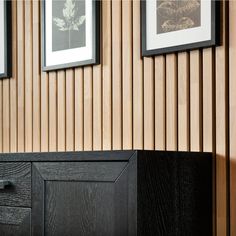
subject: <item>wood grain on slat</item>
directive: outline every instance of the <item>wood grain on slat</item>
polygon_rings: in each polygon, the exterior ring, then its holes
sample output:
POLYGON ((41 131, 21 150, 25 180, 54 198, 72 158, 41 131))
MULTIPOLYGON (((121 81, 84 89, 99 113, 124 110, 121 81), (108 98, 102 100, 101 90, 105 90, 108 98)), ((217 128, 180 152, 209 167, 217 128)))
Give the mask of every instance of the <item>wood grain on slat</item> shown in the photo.
POLYGON ((83 96, 84 98, 83 87, 84 87, 83 84, 84 83, 83 76, 83 69, 81 68, 79 68, 75 70, 75 149, 76 151, 80 151, 83 150, 83 145, 84 141, 83 140, 84 134, 83 136, 84 130, 84 119, 83 115, 84 111, 83 96))
POLYGON ((203 150, 211 152, 214 151, 213 148, 213 142, 214 123, 213 125, 214 119, 214 100, 213 102, 214 96, 214 76, 214 66, 213 68, 214 62, 214 57, 213 53, 214 53, 213 49, 209 48, 203 50, 203 150))
POLYGON ((113 149, 122 149, 122 36, 121 32, 122 26, 122 0, 118 0, 116 1, 112 1, 112 115, 113 113, 112 120, 112 143, 113 149))
POLYGON ((228 199, 227 195, 228 187, 227 183, 228 179, 227 172, 228 164, 229 142, 228 137, 229 133, 228 114, 228 98, 229 94, 228 73, 228 35, 227 29, 228 25, 227 14, 228 16, 228 4, 222 1, 222 15, 223 19, 222 26, 222 31, 223 35, 222 39, 222 46, 216 48, 216 64, 215 68, 216 82, 216 143, 216 173, 217 171, 216 180, 216 215, 217 235, 227 235, 228 213, 228 199))
POLYGON ((93 150, 101 150, 102 148, 102 82, 101 69, 101 65, 99 65, 93 67, 93 132, 92 136, 93 140, 93 150))
POLYGON ((41 110, 40 105, 40 90, 41 86, 40 81, 40 71, 41 73, 40 62, 40 9, 39 11, 40 5, 40 1, 36 0, 34 0, 33 2, 32 0, 33 7, 32 5, 33 11, 33 61, 33 110, 33 151, 40 151, 41 139, 40 141, 41 136, 40 129, 40 114, 41 110))
POLYGON ((73 69, 70 69, 66 70, 66 150, 69 151, 73 151, 74 149, 74 71, 73 69))
POLYGON ((58 132, 57 137, 57 141, 58 151, 65 151, 66 147, 66 84, 65 71, 63 70, 61 70, 57 72, 57 92, 59 96, 57 98, 57 128, 58 132))
POLYGON ((177 150, 177 121, 178 123, 177 116, 177 86, 178 82, 177 71, 177 62, 176 55, 174 54, 170 54, 166 56, 166 141, 167 139, 166 146, 167 150, 177 150))
POLYGON ((140 47, 141 47, 140 28, 140 2, 141 1, 137 0, 133 2, 133 148, 142 149, 143 147, 143 63, 142 61, 140 47))
POLYGON ((189 142, 189 57, 188 53, 184 52, 178 54, 178 150, 181 151, 188 151, 190 147, 189 142))
POLYGON ((229 135, 230 159, 230 226, 231 224, 230 231, 230 236, 236 236, 236 228, 234 226, 236 219, 236 190, 235 186, 236 180, 236 144, 235 146, 236 140, 236 79, 235 81, 236 76, 236 72, 235 68, 236 62, 236 29, 235 25, 236 17, 236 0, 232 1, 229 1, 229 103, 230 101, 229 108, 229 121, 230 131, 229 135))
POLYGON ((33 73, 32 68, 32 57, 33 59, 32 54, 33 49, 32 40, 32 1, 25 1, 25 86, 25 138, 25 151, 29 152, 31 151, 32 153, 33 135, 33 126, 32 128, 33 122, 33 102, 32 104, 33 98, 33 82, 32 77, 33 73))
POLYGON ((18 142, 18 151, 22 152, 25 151, 25 101, 24 103, 25 97, 25 93, 24 80, 25 76, 24 67, 24 51, 25 47, 24 40, 25 35, 24 26, 24 1, 17 1, 17 54, 17 75, 18 73, 17 80, 18 85, 17 88, 17 93, 18 97, 17 99, 18 113, 17 111, 18 117, 17 116, 18 124, 17 123, 18 130, 18 138, 17 136, 18 142))
POLYGON ((16 152, 17 150, 17 13, 17 2, 13 0, 12 5, 12 77, 10 80, 10 131, 10 152, 16 152))
POLYGON ((57 151, 57 109, 57 76, 56 72, 50 72, 49 75, 49 151, 57 151))
POLYGON ((85 129, 84 136, 84 150, 92 150, 93 146, 93 137, 92 139, 93 131, 93 81, 92 68, 90 67, 85 67, 84 70, 84 131, 85 129))
POLYGON ((45 71, 43 74, 42 72, 41 83, 41 151, 48 151, 49 147, 49 104, 48 106, 49 100, 49 90, 48 75, 45 71))
POLYGON ((132 108, 133 110, 132 103, 133 105, 132 96, 132 41, 132 1, 123 0, 122 3, 122 60, 123 84, 122 88, 123 94, 123 113, 122 111, 123 117, 123 149, 131 149, 133 145, 132 138, 132 108))
POLYGON ((102 33, 103 31, 102 40, 102 46, 103 50, 102 65, 103 75, 102 73, 103 79, 103 89, 102 87, 103 95, 103 149, 106 150, 110 150, 112 147, 112 124, 111 101, 111 87, 112 89, 111 80, 111 0, 106 0, 108 1, 103 1, 102 6, 102 33))
POLYGON ((154 149, 154 121, 154 65, 153 58, 145 58, 144 61, 144 149, 150 149, 150 150, 154 149))
POLYGON ((3 105, 3 152, 9 152, 10 150, 10 89, 10 82, 8 79, 4 79, 3 82, 3 99, 2 97, 3 105))
POLYGON ((190 147, 191 151, 198 151, 202 150, 202 66, 201 53, 199 50, 195 50, 190 52, 190 147))
POLYGON ((155 149, 158 150, 165 150, 166 146, 166 95, 166 76, 165 65, 166 67, 165 60, 165 56, 157 56, 159 57, 155 57, 155 149))

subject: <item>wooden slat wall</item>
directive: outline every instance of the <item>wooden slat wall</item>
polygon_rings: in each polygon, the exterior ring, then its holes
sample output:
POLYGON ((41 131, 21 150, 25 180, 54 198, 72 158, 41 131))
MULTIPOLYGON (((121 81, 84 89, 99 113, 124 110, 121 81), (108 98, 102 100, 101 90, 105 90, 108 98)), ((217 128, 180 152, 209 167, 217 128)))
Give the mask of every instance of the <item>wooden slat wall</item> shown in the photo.
MULTIPOLYGON (((140 2, 136 0, 104 0, 101 7, 102 17, 101 46, 102 56, 100 65, 70 69, 45 73, 41 72, 40 43, 40 0, 12 1, 13 41, 13 75, 10 80, 0 80, 0 152, 62 151, 84 150, 147 149, 172 150, 210 151, 215 154, 216 177, 215 218, 214 231, 216 236, 226 236, 229 230, 228 223, 229 212, 228 195, 228 161, 231 157, 231 221, 233 226, 236 219, 236 189, 234 185, 236 180, 236 121, 236 68, 236 6, 235 1, 229 1, 230 9, 227 2, 222 2, 222 46, 218 47, 146 58, 142 58, 140 52, 140 2), (230 14, 228 23, 228 9, 230 14)), ((231 235, 236 236, 236 228, 231 226, 231 235)))

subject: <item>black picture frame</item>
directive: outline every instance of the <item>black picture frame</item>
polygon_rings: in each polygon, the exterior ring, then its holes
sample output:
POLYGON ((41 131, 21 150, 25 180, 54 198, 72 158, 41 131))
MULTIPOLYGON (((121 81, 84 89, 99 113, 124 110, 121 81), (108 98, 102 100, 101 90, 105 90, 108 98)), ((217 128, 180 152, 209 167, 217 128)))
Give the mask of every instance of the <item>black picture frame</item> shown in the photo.
POLYGON ((163 48, 158 49, 148 50, 146 46, 147 41, 146 26, 147 28, 146 21, 146 2, 150 0, 141 0, 141 6, 140 4, 141 10, 141 37, 142 51, 141 49, 142 56, 147 57, 155 55, 167 54, 169 53, 187 51, 194 49, 201 48, 205 48, 213 46, 219 46, 221 41, 220 36, 220 16, 221 18, 220 9, 220 1, 216 0, 211 0, 211 36, 212 36, 210 40, 197 42, 195 43, 191 43, 182 45, 163 48))
POLYGON ((100 9, 100 0, 92 0, 92 21, 93 23, 92 28, 92 32, 94 36, 92 40, 93 51, 93 55, 92 59, 83 61, 76 61, 71 63, 67 63, 50 66, 46 66, 46 55, 45 51, 46 47, 45 38, 45 23, 46 25, 45 18, 46 20, 45 13, 45 5, 46 7, 45 1, 47 0, 42 0, 41 5, 41 63, 42 71, 60 70, 63 69, 71 68, 88 65, 95 65, 100 63, 100 14, 101 16, 100 9))
POLYGON ((12 30, 11 11, 11 1, 9 0, 5 0, 3 1, 4 7, 4 23, 5 27, 4 36, 4 46, 5 50, 4 57, 4 72, 2 73, 0 73, 0 78, 8 78, 12 76, 12 63, 11 65, 12 53, 12 30))

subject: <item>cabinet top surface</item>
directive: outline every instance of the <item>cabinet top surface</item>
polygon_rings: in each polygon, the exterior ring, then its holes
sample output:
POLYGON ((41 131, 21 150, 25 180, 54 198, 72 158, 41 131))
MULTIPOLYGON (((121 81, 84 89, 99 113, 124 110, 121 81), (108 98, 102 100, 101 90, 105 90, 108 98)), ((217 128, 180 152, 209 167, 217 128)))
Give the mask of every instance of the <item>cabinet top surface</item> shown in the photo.
POLYGON ((58 161, 128 161, 132 156, 140 153, 145 155, 152 156, 158 156, 162 155, 175 156, 177 155, 194 157, 196 156, 201 157, 212 156, 212 153, 192 152, 185 152, 163 151, 158 151, 136 150, 126 150, 124 151, 118 150, 114 151, 87 151, 65 152, 49 152, 27 153, 6 153, 0 154, 0 162, 14 162, 18 161, 25 162, 58 161))

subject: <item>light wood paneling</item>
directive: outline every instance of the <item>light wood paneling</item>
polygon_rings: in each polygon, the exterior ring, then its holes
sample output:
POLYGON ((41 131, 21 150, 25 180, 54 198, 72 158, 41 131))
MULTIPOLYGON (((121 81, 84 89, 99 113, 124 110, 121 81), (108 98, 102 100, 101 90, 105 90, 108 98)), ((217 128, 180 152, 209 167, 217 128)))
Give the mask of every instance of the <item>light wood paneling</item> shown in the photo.
POLYGON ((33 135, 33 151, 40 151, 41 147, 41 143, 40 142, 41 138, 40 125, 40 114, 41 110, 40 105, 40 78, 41 80, 40 74, 41 70, 40 65, 40 38, 39 40, 40 34, 40 18, 39 20, 40 12, 40 4, 39 0, 35 0, 31 3, 33 4, 32 9, 33 7, 33 17, 33 49, 33 101, 33 131, 32 129, 33 135))
MULTIPOLYGON (((101 65, 91 66, 48 72, 41 72, 40 17, 40 0, 12 1, 13 38, 12 42, 13 54, 13 73, 12 78, 0 81, 0 152, 49 151, 66 151, 81 150, 142 149, 210 151, 215 154, 216 179, 215 213, 215 236, 226 236, 229 229, 228 225, 229 213, 228 193, 229 177, 228 167, 230 158, 231 164, 231 207, 230 211, 232 225, 236 218, 236 192, 234 187, 236 176, 235 162, 236 158, 235 139, 236 135, 235 70, 236 56, 236 32, 235 28, 236 14, 236 8, 235 1, 229 1, 230 8, 229 21, 230 36, 228 46, 228 11, 227 2, 223 4, 222 46, 179 53, 146 58, 142 58, 141 53, 140 18, 140 0, 108 0, 102 1, 101 36, 101 65)), ((235 227, 231 227, 231 235, 236 236, 235 227)))
POLYGON ((33 62, 32 58, 33 48, 32 35, 33 31, 32 26, 33 28, 32 13, 32 1, 25 1, 25 48, 26 46, 25 55, 25 83, 24 87, 25 91, 25 151, 28 152, 32 152, 33 144, 33 112, 33 81, 32 77, 33 73, 33 66, 32 62, 33 62))
MULTIPOLYGON (((12 55, 12 77, 10 81, 10 128, 9 126, 10 132, 10 152, 17 152, 17 2, 13 0, 12 5, 12 55)), ((1 136, 1 131, 0 133, 0 138, 1 136)), ((1 137, 0 139, 0 144, 1 142, 1 137)), ((0 120, 1 126, 2 124, 0 120)), ((1 110, 0 113, 2 114, 1 110)))
POLYGON ((155 149, 158 150, 165 150, 166 148, 166 76, 165 65, 166 67, 165 60, 165 56, 159 56, 155 58, 155 149))
POLYGON ((178 123, 177 118, 177 108, 178 110, 177 103, 178 105, 177 94, 178 90, 177 89, 178 80, 177 71, 177 59, 175 54, 170 54, 166 56, 166 146, 167 150, 177 150, 177 128, 178 130, 177 123, 178 123))
POLYGON ((197 50, 195 50, 190 52, 190 150, 193 151, 202 151, 202 62, 201 51, 197 50))
POLYGON ((122 119, 123 123, 123 149, 132 149, 132 127, 133 129, 132 122, 132 106, 133 102, 132 95, 132 71, 133 73, 132 66, 132 0, 122 0, 122 60, 123 84, 122 88, 123 92, 123 115, 122 119))
POLYGON ((92 139, 93 131, 93 105, 92 103, 93 99, 92 94, 93 96, 93 84, 92 69, 91 67, 87 67, 85 68, 84 69, 84 131, 85 129, 84 136, 84 150, 92 150, 93 148, 93 137, 92 139))
POLYGON ((104 150, 108 150, 112 149, 112 107, 111 109, 112 101, 112 82, 111 78, 112 64, 111 45, 112 45, 111 41, 112 30, 111 32, 112 19, 111 0, 107 0, 102 2, 102 33, 103 31, 102 38, 102 66, 103 74, 102 72, 103 80, 103 89, 102 87, 103 95, 103 148, 104 150))
POLYGON ((17 106, 18 110, 17 115, 18 115, 17 119, 18 125, 17 123, 18 133, 18 149, 16 149, 20 152, 24 152, 25 150, 25 102, 24 104, 25 96, 24 78, 25 76, 24 66, 25 50, 25 45, 24 40, 25 34, 24 23, 25 19, 24 14, 24 1, 17 1, 17 85, 18 83, 17 90, 17 96, 18 94, 17 102, 18 102, 17 106))
POLYGON ((189 54, 185 52, 178 54, 178 150, 181 151, 188 151, 190 147, 189 142, 189 54))
POLYGON ((118 0, 116 1, 112 1, 112 113, 114 114, 112 117, 112 143, 113 149, 122 149, 122 112, 122 33, 121 35, 122 29, 122 0, 118 0))
POLYGON ((136 149, 142 149, 143 147, 143 116, 144 118, 143 109, 143 62, 141 58, 141 52, 140 47, 141 49, 140 27, 140 1, 133 1, 133 148, 136 149))
POLYGON ((83 89, 83 69, 81 68, 77 68, 79 69, 75 69, 75 150, 80 151, 78 150, 82 151, 84 148, 84 138, 83 140, 84 134, 84 126, 83 128, 84 118, 83 116, 84 112, 84 105, 83 100, 84 96, 83 89))
POLYGON ((215 119, 216 127, 215 131, 216 147, 216 207, 216 232, 220 235, 227 235, 228 231, 227 232, 228 216, 229 211, 227 202, 228 200, 227 194, 228 192, 228 187, 227 183, 228 179, 227 173, 229 152, 229 126, 228 122, 229 114, 228 103, 229 89, 228 74, 229 76, 228 67, 229 60, 228 57, 228 36, 226 32, 228 29, 228 3, 224 2, 222 4, 222 15, 223 19, 222 24, 222 31, 223 35, 222 39, 223 43, 220 47, 216 48, 215 55, 215 100, 216 104, 215 109, 216 115, 215 119))
POLYGON ((236 217, 236 190, 235 186, 236 180, 236 78, 236 71, 235 67, 236 63, 236 29, 235 25, 236 17, 236 0, 230 0, 229 3, 229 112, 230 110, 229 117, 229 124, 230 128, 229 139, 230 145, 229 143, 230 149, 230 227, 230 236, 236 236, 236 229, 235 225, 236 217))
POLYGON ((58 96, 57 101, 57 128, 58 132, 57 139, 58 151, 65 151, 66 149, 66 88, 65 71, 63 70, 57 72, 57 91, 60 96, 58 96))
POLYGON ((66 150, 69 151, 73 151, 74 149, 74 70, 70 69, 67 69, 66 72, 66 150))

